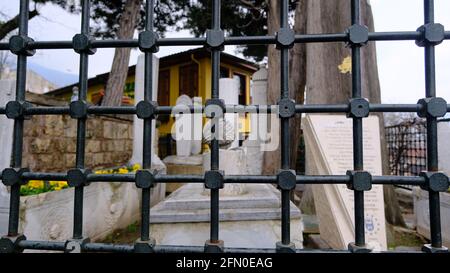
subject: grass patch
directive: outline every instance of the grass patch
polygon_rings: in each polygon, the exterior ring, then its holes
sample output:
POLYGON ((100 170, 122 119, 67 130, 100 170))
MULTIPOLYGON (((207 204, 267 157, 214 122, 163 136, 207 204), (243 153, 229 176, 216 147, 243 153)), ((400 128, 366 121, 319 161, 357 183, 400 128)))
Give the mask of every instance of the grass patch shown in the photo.
POLYGON ((140 224, 139 222, 135 222, 123 229, 118 229, 113 232, 106 237, 106 238, 101 241, 101 243, 120 244, 131 244, 133 243, 139 238, 140 234, 140 224))
POLYGON ((419 248, 423 246, 423 244, 427 243, 427 240, 422 237, 415 232, 410 231, 406 232, 402 231, 403 230, 394 229, 394 240, 389 242, 388 247, 388 249, 392 250, 399 246, 410 247, 415 247, 419 248))

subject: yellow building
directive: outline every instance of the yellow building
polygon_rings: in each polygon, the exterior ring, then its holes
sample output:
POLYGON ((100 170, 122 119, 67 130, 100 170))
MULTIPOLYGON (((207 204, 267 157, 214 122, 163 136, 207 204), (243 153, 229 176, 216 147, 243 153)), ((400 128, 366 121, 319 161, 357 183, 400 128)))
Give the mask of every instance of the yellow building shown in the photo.
MULTIPOLYGON (((202 97, 204 102, 211 97, 211 63, 210 52, 203 48, 198 48, 160 58, 159 76, 158 81, 158 104, 162 106, 175 105, 177 99, 180 95, 185 94, 191 97, 202 97)), ((241 88, 239 96, 239 103, 242 105, 250 105, 250 83, 252 74, 258 70, 258 66, 254 63, 248 61, 226 53, 221 53, 221 57, 220 74, 221 78, 226 78, 239 77, 241 84, 241 88)), ((88 102, 97 105, 101 103, 109 73, 105 73, 89 79, 88 84, 88 102)), ((135 66, 131 66, 128 72, 128 76, 124 90, 123 105, 134 105, 135 66)), ((72 88, 78 84, 74 84, 48 92, 48 95, 70 100, 72 94, 72 88)), ((159 131, 161 137, 165 136, 170 133, 173 120, 169 117, 162 117, 160 119, 159 131)), ((248 132, 248 121, 246 118, 242 125, 242 132, 248 132)))

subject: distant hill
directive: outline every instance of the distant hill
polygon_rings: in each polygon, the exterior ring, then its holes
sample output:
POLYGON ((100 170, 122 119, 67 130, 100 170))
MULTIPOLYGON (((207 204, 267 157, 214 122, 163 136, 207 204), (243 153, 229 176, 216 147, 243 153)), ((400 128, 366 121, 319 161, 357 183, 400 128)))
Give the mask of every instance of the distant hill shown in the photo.
POLYGON ((74 83, 78 81, 78 75, 64 72, 44 67, 40 65, 33 62, 28 62, 28 69, 32 70, 37 73, 41 75, 42 77, 60 87, 66 86, 74 83))

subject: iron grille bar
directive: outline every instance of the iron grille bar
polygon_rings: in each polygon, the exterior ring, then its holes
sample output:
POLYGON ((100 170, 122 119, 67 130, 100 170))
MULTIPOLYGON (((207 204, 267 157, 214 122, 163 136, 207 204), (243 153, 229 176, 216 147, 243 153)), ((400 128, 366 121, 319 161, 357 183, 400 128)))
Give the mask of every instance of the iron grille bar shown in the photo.
MULTIPOLYGON (((437 248, 441 248, 442 246, 441 228, 440 217, 440 201, 439 192, 429 191, 430 228, 431 238, 431 246, 437 248)), ((437 118, 433 117, 427 116, 427 168, 429 172, 438 171, 438 158, 437 135, 437 118)), ((435 63, 435 46, 431 44, 427 44, 425 47, 425 94, 427 98, 436 97, 436 86, 435 63)), ((434 0, 424 0, 424 24, 430 24, 434 23, 434 0)))
MULTIPOLYGON (((10 209, 8 233, 9 236, 18 236, 19 218, 20 194, 20 185, 15 185, 11 186, 10 201, 10 209)), ((24 121, 23 118, 16 118, 14 121, 14 128, 13 153, 11 166, 15 168, 20 168, 22 164, 23 134, 24 121)), ((18 55, 17 60, 16 96, 15 100, 19 103, 24 103, 25 99, 26 78, 27 62, 27 57, 24 55, 18 55)), ((19 21, 19 35, 24 35, 25 37, 28 33, 28 10, 29 0, 23 0, 20 2, 19 21)))
MULTIPOLYGON (((27 54, 23 52, 17 53, 16 99, 10 102, 22 105, 23 114, 14 118, 14 137, 11 168, 24 170, 19 177, 25 181, 35 179, 65 181, 69 181, 69 173, 53 173, 35 172, 23 169, 22 162, 23 129, 25 116, 38 115, 69 115, 77 121, 77 138, 75 170, 84 173, 86 183, 118 182, 129 183, 137 183, 137 174, 92 174, 85 170, 85 158, 86 124, 89 114, 116 114, 137 115, 137 106, 117 106, 109 107, 88 105, 86 101, 88 85, 88 55, 93 53, 95 48, 130 48, 139 46, 139 40, 133 39, 121 40, 90 40, 88 48, 77 52, 80 56, 79 87, 80 97, 69 106, 35 106, 25 103, 25 91, 27 60, 27 54), (84 106, 86 114, 79 116, 73 115, 73 103, 84 106)), ((174 46, 189 45, 208 46, 211 51, 211 98, 220 99, 219 80, 222 45, 268 45, 277 44, 280 55, 280 99, 290 99, 288 86, 289 74, 289 46, 280 44, 277 35, 224 37, 221 46, 212 46, 207 37, 193 38, 156 38, 156 46, 174 46)), ((324 34, 292 34, 293 43, 350 43, 352 54, 352 100, 362 98, 361 79, 361 48, 365 43, 353 43, 348 32, 324 34)), ((353 171, 364 172, 363 157, 363 137, 362 133, 363 117, 351 116, 351 104, 300 105, 295 103, 295 114, 310 113, 346 113, 353 119, 353 171)), ((152 241, 150 234, 150 188, 142 188, 141 224, 140 240, 134 245, 116 245, 96 243, 82 243, 82 250, 90 252, 137 252, 136 247, 139 243, 152 241)), ((436 99, 435 47, 438 43, 425 42, 424 46, 425 66, 425 98, 436 99)), ((439 193, 429 189, 431 247, 442 251, 439 193)), ((437 118, 427 113, 427 171, 433 173, 438 171, 437 128, 437 118)), ((365 248, 364 219, 364 191, 354 189, 355 215, 355 245, 359 248, 365 248)), ((420 29, 416 31, 376 32, 368 32, 367 41, 422 41, 424 34, 420 29)), ((431 183, 426 176, 392 176, 372 176, 371 183, 381 185, 408 185, 426 187, 431 183)), ((75 185, 73 239, 83 241, 83 195, 85 183, 75 185)), ((352 184, 352 175, 295 175, 295 184, 352 184)), ((291 246, 290 234, 289 189, 281 189, 281 247, 287 248, 291 246)), ((13 237, 18 236, 20 195, 20 183, 11 185, 11 191, 8 236, 13 237)), ((368 104, 368 113, 402 112, 423 113, 427 106, 420 102, 416 104, 368 104)), ((219 234, 219 188, 211 188, 210 244, 220 245, 219 234)), ((258 184, 276 184, 280 179, 278 175, 229 175, 223 174, 223 184, 243 183, 258 184)), ((153 51, 140 49, 145 53, 144 103, 153 103, 153 51)), ((280 116, 281 124, 281 172, 290 171, 289 161, 289 117, 280 116)), ((207 183, 206 175, 165 175, 155 173, 153 177, 156 183, 207 183)), ((30 41, 23 50, 66 49, 77 49, 75 41, 30 41)), ((32 241, 24 239, 17 243, 21 249, 49 250, 67 250, 65 242, 32 241)), ((225 105, 225 113, 270 113, 280 105, 282 101, 276 105, 265 106, 259 105, 225 105)), ((206 243, 204 247, 151 245, 152 250, 159 253, 174 252, 180 253, 209 251, 206 243)), ((28 37, 28 12, 29 0, 20 0, 19 25, 19 36, 28 37)), ((212 18, 210 31, 221 32, 220 0, 211 0, 212 18)), ((89 36, 90 0, 82 0, 81 35, 89 36)), ((145 4, 145 31, 154 32, 154 0, 148 0, 145 4)), ((280 31, 291 31, 288 22, 288 0, 281 0, 280 5, 280 31)), ((211 170, 219 173, 219 149, 218 140, 214 139, 211 144, 211 170)), ((434 0, 424 0, 424 24, 434 24, 434 0)), ((360 27, 360 0, 349 0, 351 4, 351 25, 360 27)), ((150 141, 143 141, 143 169, 150 172, 152 148, 150 141)), ((222 248, 221 251, 239 253, 259 252, 268 253, 280 250, 277 242, 277 249, 248 249, 222 248)), ((144 130, 144 140, 151 139, 153 116, 143 118, 144 130)), ((160 106, 154 105, 155 114, 168 115, 177 109, 172 106, 160 106)), ((11 43, 0 43, 0 50, 11 50, 11 43)), ((204 111, 205 106, 189 108, 191 112, 204 111)), ((0 106, 0 114, 7 115, 7 106, 0 106)), ((444 41, 450 39, 450 31, 444 31, 443 36, 444 41)), ((446 111, 450 113, 450 104, 447 104, 446 111)), ((294 250, 301 253, 307 250, 294 250)))
MULTIPOLYGON (((150 197, 151 195, 150 188, 142 188, 141 218, 141 241, 150 241, 150 197)), ((151 170, 152 156, 152 145, 150 140, 152 139, 152 118, 148 117, 143 120, 144 125, 143 132, 143 161, 142 165, 144 169, 151 170)), ((145 51, 144 70, 144 101, 149 103, 153 101, 153 53, 149 51, 145 51)), ((145 4, 146 17, 145 20, 145 30, 152 32, 154 27, 154 15, 153 11, 154 7, 154 0, 147 0, 145 4)))
MULTIPOLYGON (((346 184, 350 182, 350 176, 346 175, 296 175, 296 184, 346 184)), ((408 185, 412 185, 417 186, 424 185, 425 179, 420 176, 373 176, 373 184, 385 184, 408 185)), ((224 175, 224 183, 229 183, 272 184, 277 182, 277 176, 259 175, 224 175)), ((158 175, 158 174, 153 177, 157 183, 204 183, 204 175, 158 175)), ((89 174, 87 177, 88 182, 136 182, 135 175, 133 174, 89 174)), ((22 178, 26 180, 40 180, 67 181, 67 173, 51 173, 29 172, 24 172, 22 178)))
MULTIPOLYGON (((74 209, 73 239, 82 239, 83 227, 83 207, 84 185, 79 185, 75 187, 74 209)), ((85 143, 86 131, 86 117, 77 118, 77 130, 76 153, 76 164, 75 168, 82 170, 85 168, 85 149, 86 141, 85 143)), ((87 97, 88 81, 88 59, 89 57, 87 52, 80 52, 79 84, 79 91, 78 102, 85 103, 87 97)), ((90 5, 90 0, 82 0, 81 35, 89 35, 90 5)))
MULTIPOLYGON (((109 244, 97 243, 88 243, 83 246, 83 251, 92 252, 107 252, 134 253, 134 247, 130 245, 109 244)), ((41 241, 24 240, 19 243, 20 247, 27 249, 38 250, 46 250, 63 251, 65 242, 41 241)), ((154 249, 154 253, 176 253, 180 254, 185 253, 203 253, 205 249, 201 246, 184 246, 162 245, 157 245, 154 249)), ((275 249, 261 248, 224 248, 224 253, 238 253, 242 254, 249 253, 275 253, 275 249)), ((347 250, 338 250, 324 249, 320 250, 314 249, 298 249, 295 253, 314 253, 343 254, 350 252, 347 250)), ((397 252, 393 251, 389 251, 389 253, 420 253, 419 251, 397 252)))
MULTIPOLYGON (((373 32, 369 33, 369 41, 375 42, 378 41, 415 41, 421 37, 420 32, 414 31, 406 31, 402 32, 373 32)), ((338 34, 295 34, 295 43, 316 43, 339 42, 348 42, 348 36, 343 32, 338 34)), ((276 36, 233 36, 225 37, 225 45, 264 45, 276 43, 276 36)), ((159 46, 202 46, 206 43, 206 38, 159 38, 156 43, 159 46)), ((134 48, 138 47, 138 39, 116 39, 114 40, 96 40, 92 41, 92 48, 123 48, 130 47, 134 48)), ((36 49, 40 50, 53 49, 72 49, 73 45, 72 41, 32 41, 28 46, 29 49, 36 49)), ((9 44, 4 42, 0 44, 0 50, 9 50, 9 44)), ((446 40, 450 39, 450 31, 446 31, 444 37, 446 40)))
MULTIPOLYGON (((359 247, 365 247, 364 208, 364 191, 354 190, 354 206, 355 228, 355 244, 359 247)), ((353 120, 353 163, 355 171, 364 171, 363 162, 363 123, 362 118, 356 116, 353 120)), ((352 44, 351 51, 352 49, 352 97, 356 99, 362 97, 361 78, 361 44, 352 44)), ((351 0, 351 21, 352 25, 360 25, 360 0, 351 0)))
MULTIPOLYGON (((347 104, 308 105, 307 105, 295 104, 295 110, 297 114, 308 113, 347 113, 350 108, 347 104)), ((408 112, 415 113, 423 109, 423 105, 417 104, 369 104, 369 111, 372 113, 399 112, 408 112)), ((119 114, 136 115, 136 106, 88 106, 87 110, 88 114, 119 114)), ((276 109, 277 105, 266 105, 268 106, 252 105, 227 105, 225 109, 225 113, 272 113, 272 109, 276 109)), ((70 114, 70 106, 56 106, 52 107, 40 106, 32 106, 25 109, 25 114, 29 116, 36 115, 55 115, 70 114)), ((176 108, 173 106, 156 106, 156 114, 161 115, 171 115, 176 108)), ((204 108, 203 106, 189 106, 190 113, 203 112, 204 108)), ((0 107, 0 114, 5 114, 6 110, 5 107, 0 107)), ((450 112, 450 105, 447 106, 447 111, 450 112)))
MULTIPOLYGON (((210 191, 210 205, 211 209, 210 218, 210 243, 214 244, 219 243, 219 188, 212 188, 210 191)), ((220 95, 219 85, 220 69, 220 48, 211 48, 211 99, 219 99, 220 95)), ((221 0, 212 0, 212 17, 211 30, 216 32, 221 31, 221 0)), ((211 155, 210 164, 210 168, 213 172, 219 170, 219 143, 218 139, 212 138, 210 148, 211 148, 210 157, 211 155)), ((216 129, 216 125, 213 125, 211 130, 214 135, 216 129)))
MULTIPOLYGON (((297 114, 308 113, 347 113, 350 107, 346 104, 307 105, 295 104, 295 110, 297 114)), ((369 111, 372 113, 399 112, 407 113, 405 112, 415 113, 423 109, 423 105, 419 104, 369 104, 369 111)), ((88 114, 121 114, 136 115, 136 107, 132 106, 88 106, 87 110, 88 114)), ((56 115, 69 114, 71 109, 67 106, 56 106, 52 107, 40 106, 32 106, 25 109, 25 114, 29 116, 36 115, 56 115)), ((255 105, 235 105, 237 106, 227 105, 225 109, 225 113, 272 113, 272 109, 276 109, 277 105, 269 105, 265 106, 255 105)), ((171 115, 176 108, 173 106, 156 106, 156 114, 161 115, 171 115)), ((204 108, 203 106, 189 106, 190 113, 203 112, 204 108)), ((0 114, 5 114, 6 110, 5 107, 0 107, 0 114)), ((450 112, 450 104, 447 107, 447 112, 450 112)))
MULTIPOLYGON (((130 245, 109 244, 99 243, 86 243, 83 247, 83 251, 90 252, 126 252, 130 253, 134 252, 134 247, 130 245)), ((24 240, 19 243, 20 246, 27 249, 40 250, 46 250, 63 251, 65 246, 65 242, 41 241, 24 240)), ((154 253, 204 253, 204 247, 200 246, 181 246, 163 245, 159 245, 154 248, 154 253)), ((255 248, 225 248, 224 253, 275 253, 275 249, 255 248)), ((307 252, 320 253, 348 253, 348 251, 342 250, 316 250, 312 249, 310 250, 297 250, 297 253, 307 252)))
MULTIPOLYGON (((308 105, 302 105, 298 104, 294 106, 297 114, 308 113, 347 113, 349 109, 348 104, 308 105)), ((420 111, 423 107, 423 105, 417 104, 369 104, 369 111, 372 113, 387 112, 410 112, 414 113, 420 111)), ((123 114, 136 115, 136 106, 88 106, 87 110, 88 114, 123 114)), ((272 110, 277 108, 277 105, 269 105, 265 106, 255 105, 226 105, 225 113, 272 113, 272 110)), ((39 106, 33 106, 25 109, 25 114, 30 116, 33 115, 54 115, 69 114, 71 109, 67 106, 57 106, 53 107, 39 106)), ((170 115, 176 110, 176 106, 156 106, 156 114, 161 115, 170 115)), ((190 113, 203 112, 204 108, 203 106, 189 106, 190 113)), ((0 114, 5 114, 6 112, 4 107, 0 107, 0 114)), ((450 111, 450 105, 448 105, 448 111, 450 111)))
MULTIPOLYGON (((290 236, 290 190, 281 189, 281 228, 282 226, 281 235, 281 243, 286 246, 290 245, 291 241, 290 236)), ((290 169, 290 135, 289 118, 281 117, 281 169, 288 170, 290 169)), ((280 88, 281 92, 280 99, 289 99, 289 48, 284 46, 280 48, 281 59, 280 66, 280 88)), ((289 29, 288 16, 288 0, 282 0, 280 7, 280 25, 281 29, 289 29)))

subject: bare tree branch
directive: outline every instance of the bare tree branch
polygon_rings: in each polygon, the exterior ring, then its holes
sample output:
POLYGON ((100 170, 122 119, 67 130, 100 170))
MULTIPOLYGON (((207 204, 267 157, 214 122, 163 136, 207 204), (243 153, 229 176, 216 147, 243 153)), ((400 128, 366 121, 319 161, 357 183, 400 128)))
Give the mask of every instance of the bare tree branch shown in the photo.
POLYGON ((257 8, 251 1, 245 0, 239 0, 239 3, 240 1, 242 5, 246 7, 254 10, 258 10, 259 12, 260 8, 257 8))
MULTIPOLYGON (((0 40, 3 40, 9 32, 10 32, 18 28, 19 22, 19 15, 16 15, 15 17, 0 25, 0 40)), ((29 12, 29 19, 31 19, 36 16, 40 14, 39 13, 37 10, 38 9, 35 9, 29 12)))

